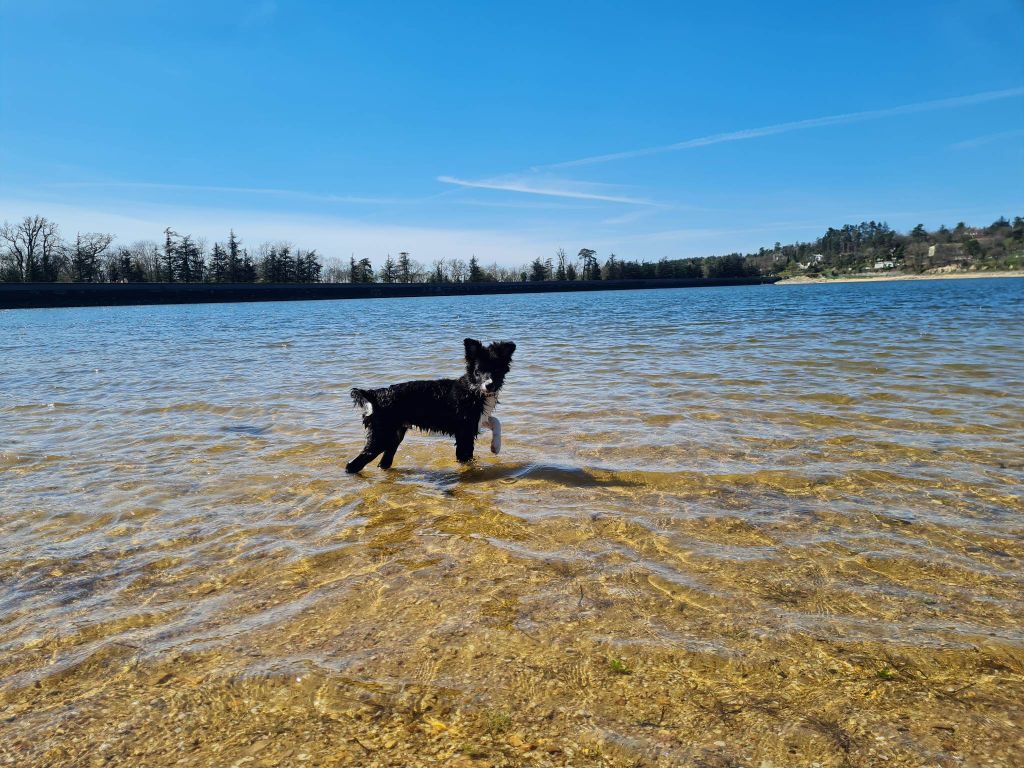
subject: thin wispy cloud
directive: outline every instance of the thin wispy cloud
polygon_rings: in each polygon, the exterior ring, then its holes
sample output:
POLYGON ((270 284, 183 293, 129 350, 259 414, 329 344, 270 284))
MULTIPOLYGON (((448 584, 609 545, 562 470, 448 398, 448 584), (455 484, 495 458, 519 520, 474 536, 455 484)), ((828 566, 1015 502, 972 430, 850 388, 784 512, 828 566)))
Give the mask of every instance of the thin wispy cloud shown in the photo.
POLYGON ((956 150, 969 149, 1006 139, 1024 136, 1024 129, 1015 129, 981 136, 971 139, 952 144, 949 148, 956 150))
POLYGON ((483 200, 471 199, 453 199, 452 203, 459 205, 487 208, 517 209, 528 210, 567 210, 578 211, 593 210, 599 207, 599 204, 591 203, 584 201, 577 203, 552 201, 522 202, 483 200))
MULTIPOLYGON (((260 188, 212 185, 197 185, 150 182, 104 181, 89 181, 85 182, 55 182, 39 186, 49 189, 101 189, 209 193, 214 194, 263 196, 307 202, 380 206, 413 205, 435 201, 450 195, 454 190, 426 196, 406 198, 327 194, 323 194, 276 188, 260 188)), ((582 202, 577 204, 552 202, 535 202, 487 201, 451 198, 449 202, 454 205, 502 208, 567 209, 581 210, 590 207, 582 202)))
POLYGON ((555 197, 649 206, 659 205, 649 200, 617 194, 608 191, 608 185, 586 184, 579 182, 564 180, 553 180, 549 181, 517 177, 504 177, 476 180, 462 179, 450 176, 438 176, 437 180, 443 183, 469 188, 505 191, 555 197))
POLYGON ((890 108, 834 115, 729 132, 719 133, 670 144, 599 155, 558 163, 536 166, 530 170, 535 171, 591 165, 707 146, 728 142, 740 141, 814 128, 840 125, 924 112, 949 109, 1024 96, 1024 86, 1009 89, 979 93, 965 96, 908 104, 890 108))

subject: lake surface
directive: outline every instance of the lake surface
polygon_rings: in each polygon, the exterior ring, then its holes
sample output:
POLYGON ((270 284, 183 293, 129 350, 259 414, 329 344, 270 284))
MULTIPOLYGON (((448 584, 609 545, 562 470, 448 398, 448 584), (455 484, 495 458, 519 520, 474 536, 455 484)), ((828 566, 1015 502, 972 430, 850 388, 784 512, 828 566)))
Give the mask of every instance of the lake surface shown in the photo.
POLYGON ((1022 765, 1024 746, 1024 280, 988 279, 296 303, 0 311, 0 765, 692 765, 697 766, 1022 765), (460 374, 463 337, 514 340, 519 347, 497 413, 504 425, 504 451, 492 457, 482 435, 474 467, 459 468, 449 440, 409 433, 391 471, 343 472, 364 439, 348 388, 460 374))

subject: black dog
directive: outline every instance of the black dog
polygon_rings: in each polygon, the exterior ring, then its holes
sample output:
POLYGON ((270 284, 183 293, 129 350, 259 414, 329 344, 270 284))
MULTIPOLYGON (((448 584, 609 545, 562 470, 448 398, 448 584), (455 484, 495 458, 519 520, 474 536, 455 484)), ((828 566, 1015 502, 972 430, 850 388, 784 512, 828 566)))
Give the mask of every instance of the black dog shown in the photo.
POLYGON ((475 439, 481 428, 492 430, 491 451, 497 455, 501 446, 501 424, 492 414, 497 404, 497 395, 510 368, 511 358, 517 346, 511 341, 495 342, 486 347, 475 339, 467 338, 465 342, 466 373, 458 379, 442 379, 426 381, 412 381, 372 390, 352 389, 351 394, 354 403, 363 409, 363 422, 367 432, 367 442, 362 452, 345 466, 348 473, 357 473, 378 455, 383 454, 378 466, 384 469, 391 467, 395 454, 409 427, 416 427, 425 431, 445 434, 455 438, 456 457, 459 462, 469 462, 473 457, 475 439))

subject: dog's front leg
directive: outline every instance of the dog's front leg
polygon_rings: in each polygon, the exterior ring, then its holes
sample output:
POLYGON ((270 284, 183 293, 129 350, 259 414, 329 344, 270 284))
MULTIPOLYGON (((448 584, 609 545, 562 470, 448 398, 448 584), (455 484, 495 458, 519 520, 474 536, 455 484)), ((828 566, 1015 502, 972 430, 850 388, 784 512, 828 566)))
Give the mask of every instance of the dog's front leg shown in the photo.
POLYGON ((497 455, 500 452, 502 443, 501 440, 502 431, 501 423, 496 416, 490 416, 488 426, 492 432, 492 436, 490 448, 491 452, 497 455))
POLYGON ((469 463, 473 458, 475 434, 467 431, 456 435, 456 459, 461 463, 469 463))

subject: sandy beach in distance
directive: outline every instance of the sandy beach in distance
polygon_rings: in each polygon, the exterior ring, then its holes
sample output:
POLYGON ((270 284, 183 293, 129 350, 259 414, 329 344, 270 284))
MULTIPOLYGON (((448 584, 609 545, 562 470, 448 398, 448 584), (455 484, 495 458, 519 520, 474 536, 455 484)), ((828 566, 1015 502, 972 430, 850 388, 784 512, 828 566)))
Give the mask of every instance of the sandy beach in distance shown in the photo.
POLYGON ((961 279, 970 278, 991 278, 1024 277, 1024 270, 1018 270, 1012 271, 1005 270, 1001 271, 975 272, 959 272, 924 274, 896 274, 874 275, 858 275, 834 278, 801 276, 780 280, 774 285, 785 285, 829 283, 871 282, 917 280, 961 279))

